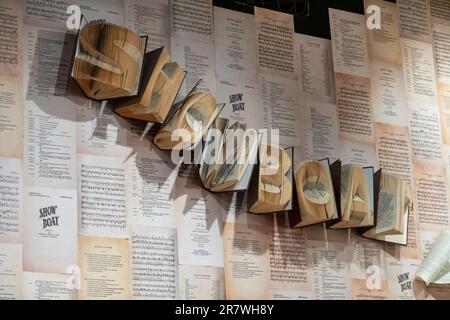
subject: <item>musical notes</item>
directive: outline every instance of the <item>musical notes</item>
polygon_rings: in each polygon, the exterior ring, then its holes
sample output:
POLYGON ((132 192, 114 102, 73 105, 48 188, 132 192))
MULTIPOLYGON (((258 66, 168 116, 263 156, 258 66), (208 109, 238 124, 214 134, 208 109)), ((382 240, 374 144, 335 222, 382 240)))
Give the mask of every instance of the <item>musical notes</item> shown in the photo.
POLYGON ((177 244, 176 229, 149 227, 131 226, 131 255, 132 271, 133 297, 139 299, 176 299, 177 277, 177 269, 178 265, 177 256, 177 244))
POLYGON ((79 155, 79 207, 80 211, 79 218, 79 226, 83 235, 96 235, 126 237, 126 194, 125 167, 120 158, 105 157, 85 155, 79 155))

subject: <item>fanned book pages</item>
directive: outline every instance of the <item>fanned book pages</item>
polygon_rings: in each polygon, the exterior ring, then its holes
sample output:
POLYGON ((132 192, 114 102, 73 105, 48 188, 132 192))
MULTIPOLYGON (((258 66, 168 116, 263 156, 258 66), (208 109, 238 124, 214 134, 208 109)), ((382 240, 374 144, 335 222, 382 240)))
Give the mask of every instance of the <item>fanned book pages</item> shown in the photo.
POLYGON ((145 50, 145 41, 134 32, 126 28, 100 20, 96 20, 86 24, 79 30, 76 48, 73 63, 71 75, 87 97, 96 100, 101 100, 133 96, 138 93, 144 54, 145 50))
POLYGON ((328 159, 318 161, 314 160, 305 160, 299 163, 294 173, 296 194, 298 203, 298 208, 289 212, 289 220, 291 227, 296 228, 328 221, 338 217, 332 181, 328 159))
POLYGON ((340 171, 340 206, 341 210, 338 221, 330 226, 330 228, 335 229, 362 227, 374 226, 374 199, 373 195, 374 189, 374 181, 373 177, 374 173, 372 167, 364 168, 351 164, 341 166, 340 171))
POLYGON ((180 107, 167 120, 153 139, 154 144, 159 148, 165 150, 181 150, 189 147, 199 142, 218 115, 218 107, 215 98, 210 94, 201 92, 197 92, 190 95, 182 102, 180 107))
POLYGON ((170 56, 163 47, 145 54, 144 58, 143 73, 138 97, 130 98, 120 102, 118 108, 114 110, 121 116, 140 120, 163 123, 165 120, 173 103, 185 76, 184 70, 175 62, 170 62, 170 56))
POLYGON ((362 233, 362 237, 388 242, 405 245, 407 244, 407 235, 408 215, 412 206, 412 199, 410 187, 402 178, 395 176, 381 173, 380 186, 378 197, 377 211, 375 221, 375 226, 362 233))
POLYGON ((206 145, 204 149, 200 166, 200 176, 203 183, 204 187, 214 192, 235 191, 247 189, 250 181, 257 154, 258 138, 256 131, 247 129, 246 125, 236 122, 229 126, 229 120, 222 118, 217 118, 206 139, 206 145))
POLYGON ((426 283, 427 286, 431 284, 440 285, 450 285, 450 230, 443 230, 440 234, 437 240, 436 240, 427 256, 423 261, 417 271, 415 277, 420 280, 426 283))
POLYGON ((249 212, 259 214, 277 212, 291 209, 292 189, 292 148, 286 150, 278 146, 266 145, 260 146, 259 161, 252 179, 252 182, 249 189, 249 212))

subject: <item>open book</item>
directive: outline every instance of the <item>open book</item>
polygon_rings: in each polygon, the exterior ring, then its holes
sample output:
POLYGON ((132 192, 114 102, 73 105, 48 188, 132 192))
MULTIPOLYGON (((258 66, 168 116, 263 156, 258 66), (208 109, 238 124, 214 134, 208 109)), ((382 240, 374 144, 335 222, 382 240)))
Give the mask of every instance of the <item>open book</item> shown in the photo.
POLYGON ((340 201, 340 212, 338 221, 329 226, 330 228, 335 229, 374 226, 374 178, 373 180, 374 173, 372 167, 363 168, 350 164, 346 164, 337 169, 340 170, 340 183, 339 187, 340 201))
POLYGON ((314 160, 305 160, 299 163, 294 173, 296 194, 298 203, 298 207, 289 212, 289 221, 292 228, 296 228, 328 221, 338 217, 337 212, 332 181, 328 159, 318 161, 314 160))
POLYGON ((258 136, 254 130, 247 131, 246 125, 236 122, 229 126, 229 120, 222 118, 217 118, 207 137, 200 167, 200 176, 203 183, 204 187, 214 192, 245 190, 248 187, 255 162, 257 154, 258 136))
POLYGON ((154 144, 159 148, 165 150, 180 150, 185 149, 199 142, 217 116, 219 112, 214 96, 207 93, 197 92, 190 95, 183 101, 175 112, 167 120, 153 139, 154 144))
POLYGON ((377 211, 375 221, 375 226, 362 233, 362 237, 393 243, 407 245, 407 233, 408 215, 412 205, 412 200, 410 187, 403 179, 399 177, 381 173, 380 188, 378 195, 378 200, 377 211))
POLYGON ((96 100, 113 99, 113 98, 134 96, 138 93, 144 54, 145 50, 145 41, 134 32, 118 25, 107 23, 102 20, 96 20, 86 24, 79 30, 71 75, 87 97, 96 100))
POLYGON ((249 190, 248 200, 250 213, 269 213, 282 211, 291 209, 292 187, 292 148, 286 150, 278 146, 266 145, 260 145, 259 162, 256 168, 249 190))
POLYGON ((144 58, 143 73, 138 97, 125 99, 119 103, 119 108, 115 109, 115 112, 124 117, 147 121, 162 123, 164 122, 173 103, 185 76, 183 69, 175 62, 170 62, 170 55, 162 48, 161 48, 145 54, 144 58))
POLYGON ((444 285, 450 284, 450 230, 442 230, 439 237, 434 243, 432 248, 416 272, 416 278, 426 283, 427 286, 431 284, 444 285))

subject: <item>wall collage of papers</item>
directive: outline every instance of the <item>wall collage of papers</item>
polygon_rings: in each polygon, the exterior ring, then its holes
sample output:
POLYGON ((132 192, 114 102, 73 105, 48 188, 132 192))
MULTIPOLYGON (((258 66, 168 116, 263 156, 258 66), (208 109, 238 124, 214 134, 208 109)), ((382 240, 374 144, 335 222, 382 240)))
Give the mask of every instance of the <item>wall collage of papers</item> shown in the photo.
POLYGON ((399 0, 395 3, 381 0, 364 0, 364 6, 378 5, 382 12, 382 33, 367 29, 365 15, 329 8, 331 40, 295 33, 293 15, 255 7, 253 15, 214 6, 211 0, 22 0, 0 0, 0 175, 0 299, 450 299, 450 290, 428 287, 414 279, 415 272, 441 231, 450 228, 450 5, 448 0, 399 0), (226 104, 220 116, 257 128, 280 129, 280 144, 294 147, 294 160, 303 158, 339 160, 344 164, 379 167, 386 173, 400 176, 412 186, 414 207, 408 218, 408 245, 402 246, 365 239, 352 230, 330 230, 321 224, 302 229, 290 229, 286 214, 248 215, 246 192, 212 193, 203 188, 197 172, 187 165, 174 165, 168 152, 161 151, 146 139, 141 139, 142 129, 82 95, 70 79, 71 52, 77 33, 66 28, 67 7, 76 3, 88 20, 100 19, 135 30, 139 35, 148 35, 147 52, 164 46, 174 60, 188 73, 180 91, 185 94, 201 79, 200 90, 212 93, 218 101, 226 104), (241 100, 240 108, 230 106, 237 94, 241 100), (283 55, 274 57, 274 48, 283 55))

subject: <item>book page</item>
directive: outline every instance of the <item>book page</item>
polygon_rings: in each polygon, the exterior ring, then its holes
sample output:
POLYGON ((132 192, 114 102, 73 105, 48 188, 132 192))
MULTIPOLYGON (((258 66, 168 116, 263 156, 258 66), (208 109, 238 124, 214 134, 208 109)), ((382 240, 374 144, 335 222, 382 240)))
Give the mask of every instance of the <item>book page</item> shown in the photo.
POLYGON ((28 300, 77 300, 77 291, 69 286, 71 275, 66 274, 46 273, 24 272, 23 275, 23 299, 28 300))
POLYGON ((116 24, 122 25, 124 24, 123 15, 123 0, 98 0, 94 2, 87 0, 77 0, 73 1, 65 0, 45 0, 44 2, 40 0, 25 0, 25 15, 24 19, 26 24, 47 27, 59 30, 68 30, 66 26, 66 22, 69 17, 67 10, 69 6, 74 4, 79 6, 81 10, 81 14, 89 21, 100 19, 104 19, 109 22, 116 24))
POLYGON ((266 225, 272 216, 266 215, 248 214, 248 192, 226 192, 224 193, 220 193, 219 198, 219 202, 221 207, 222 217, 222 221, 228 223, 235 223, 257 225, 266 225))
POLYGON ((432 33, 431 32, 431 28, 430 9, 428 1, 418 0, 397 0, 400 22, 400 33, 402 38, 406 38, 418 40, 420 41, 431 42, 432 33))
POLYGON ((329 12, 333 57, 334 69, 335 73, 347 74, 362 77, 369 77, 369 64, 368 47, 366 29, 366 22, 363 15, 335 9, 329 7, 329 12))
POLYGON ((0 242, 19 243, 21 241, 23 206, 23 183, 22 160, 11 158, 0 158, 0 242))
POLYGON ((182 69, 188 72, 179 92, 183 95, 187 95, 200 79, 201 81, 197 88, 198 90, 215 94, 216 90, 215 65, 215 61, 214 46, 208 43, 197 42, 184 39, 172 38, 171 43, 171 55, 172 61, 176 61, 182 69))
POLYGON ((433 48, 431 44, 408 39, 401 39, 402 50, 403 54, 403 68, 407 97, 407 99, 411 101, 435 103, 436 99, 436 77, 433 52, 433 48))
POLYGON ((251 82, 255 81, 257 77, 256 46, 255 21, 253 15, 222 8, 214 6, 215 50, 216 73, 226 79, 232 79, 241 80, 245 82, 251 82))
POLYGON ((127 130, 128 124, 113 112, 113 109, 107 106, 102 109, 101 103, 86 99, 83 104, 78 105, 76 110, 77 116, 77 153, 109 156, 125 158, 131 152, 133 144, 127 141, 127 130))
POLYGON ((3 141, 8 141, 8 143, 2 143, 0 146, 0 156, 21 158, 23 153, 23 110, 21 81, 16 77, 1 74, 0 77, 0 139, 3 141))
POLYGON ((202 188, 193 189, 186 186, 185 181, 180 179, 177 183, 177 193, 176 206, 178 237, 178 243, 179 263, 189 265, 212 266, 223 267, 222 231, 222 224, 220 210, 220 206, 215 196, 202 188))
POLYGON ((336 96, 337 102, 340 138, 366 142, 373 142, 374 138, 372 101, 371 98, 371 84, 369 78, 363 78, 345 74, 336 73, 336 96))
POLYGON ((178 171, 168 155, 152 150, 154 151, 139 152, 128 159, 126 165, 126 191, 128 219, 131 224, 171 227, 176 227, 176 217, 174 203, 175 182, 178 171))
POLYGON ((428 253, 427 257, 423 260, 419 268, 416 273, 416 279, 422 280, 428 285, 431 283, 442 284, 446 284, 450 283, 450 263, 449 259, 450 255, 450 232, 447 230, 443 230, 440 234, 438 238, 434 242, 431 249, 428 253))
POLYGON ((436 230, 447 229, 450 223, 449 208, 449 191, 447 181, 446 170, 444 166, 431 164, 420 162, 414 162, 414 184, 416 193, 417 205, 417 210, 419 214, 419 218, 420 228, 436 230))
POLYGON ((450 34, 449 25, 433 24, 433 39, 436 68, 437 78, 437 82, 443 83, 450 84, 450 34))
POLYGON ((297 76, 296 60, 294 54, 294 20, 293 15, 258 7, 254 7, 255 28, 256 32, 257 53, 258 71, 290 78, 294 80, 297 76))
POLYGON ((178 264, 177 253, 177 233, 176 229, 153 227, 131 226, 130 234, 132 281, 132 293, 134 299, 177 299, 177 268, 178 264))
POLYGON ((408 126, 409 122, 408 111, 404 84, 403 73, 401 65, 392 64, 379 61, 371 61, 371 77, 372 101, 374 120, 376 122, 401 126, 408 126))
MULTIPOLYGON (((78 99, 67 95, 73 94, 70 90, 70 70, 72 54, 75 44, 76 36, 71 33, 65 33, 59 31, 25 25, 24 30, 24 37, 25 45, 24 49, 23 86, 25 100, 29 100, 34 101, 37 105, 43 109, 49 105, 61 107, 61 105, 72 104, 78 99)), ((78 88, 74 88, 76 97, 82 93, 78 88)))
POLYGON ((224 227, 223 236, 224 267, 225 275, 225 288, 227 300, 244 299, 256 299, 261 300, 270 299, 270 270, 269 245, 270 241, 267 237, 267 230, 266 226, 262 226, 226 223, 224 227))
POLYGON ((438 88, 439 98, 438 96, 439 102, 439 108, 441 125, 442 143, 450 145, 450 85, 443 84, 439 84, 438 88))
POLYGON ((77 296, 81 300, 119 300, 131 298, 131 288, 129 252, 129 243, 127 239, 104 238, 88 237, 79 236, 78 241, 78 261, 81 272, 80 289, 77 296))
POLYGON ((199 0, 195 1, 189 0, 172 0, 170 3, 171 29, 171 34, 174 38, 198 41, 205 43, 212 43, 214 40, 212 5, 212 0, 199 0))
POLYGON ((407 300, 424 298, 424 285, 418 281, 414 281, 414 276, 420 264, 420 261, 415 259, 408 259, 396 260, 398 259, 387 257, 387 263, 389 294, 389 299, 398 300, 407 300))
POLYGON ((125 10, 126 26, 136 32, 141 36, 148 36, 146 51, 146 53, 164 46, 169 53, 170 51, 170 30, 169 7, 169 0, 155 0, 151 1, 139 0, 126 0, 124 8, 125 10))
POLYGON ((220 116, 228 119, 231 125, 236 121, 247 124, 247 128, 259 129, 262 126, 260 117, 256 116, 257 114, 261 113, 262 106, 260 102, 258 87, 256 81, 253 83, 246 83, 227 80, 224 78, 217 78, 217 92, 216 99, 217 103, 226 103, 221 112, 220 116))
POLYGON ((352 234, 351 237, 351 249, 353 253, 349 268, 349 276, 351 280, 352 290, 352 295, 354 299, 387 299, 388 295, 388 284, 386 270, 386 260, 384 248, 384 243, 366 239, 352 234))
POLYGON ((106 157, 78 154, 78 175, 80 178, 78 182, 78 229, 79 234, 93 236, 118 237, 127 237, 126 210, 126 190, 125 167, 122 159, 118 158, 106 157))
POLYGON ((328 104, 317 102, 312 102, 302 101, 300 104, 301 111, 300 124, 300 128, 304 128, 304 132, 301 138, 308 158, 317 159, 329 158, 332 163, 335 160, 339 157, 339 134, 337 114, 337 109, 335 105, 328 104))
POLYGON ((2 280, 0 283, 0 300, 18 300, 22 298, 22 244, 12 244, 0 243, 0 273, 2 276, 2 280))
POLYGON ((387 63, 397 64, 401 64, 402 54, 399 40, 400 36, 399 23, 399 16, 397 10, 397 4, 382 0, 365 0, 364 4, 366 15, 364 16, 368 19, 370 15, 367 11, 368 6, 375 5, 380 9, 381 21, 380 20, 381 28, 379 29, 367 29, 367 35, 369 55, 371 60, 380 60, 387 63))
POLYGON ((362 167, 367 166, 373 166, 376 171, 379 167, 376 147, 375 143, 366 143, 343 139, 339 140, 339 151, 338 157, 342 162, 342 164, 353 164, 358 165, 362 167))
POLYGON ((298 103, 297 82, 290 79, 262 73, 259 77, 259 88, 261 103, 259 113, 261 113, 261 124, 262 128, 279 130, 279 137, 281 145, 300 146, 300 131, 298 125, 300 117, 298 103))
POLYGON ((301 99, 332 104, 336 104, 333 63, 332 58, 331 40, 295 33, 294 36, 295 50, 299 64, 298 68, 298 81, 299 95, 301 99))
POLYGON ((413 155, 413 159, 431 160, 440 161, 442 157, 441 147, 442 137, 441 139, 440 119, 438 105, 431 105, 423 103, 419 104, 410 104, 410 125, 411 143, 413 155))
POLYGON ((308 258, 311 264, 312 284, 313 293, 315 299, 339 300, 350 299, 350 282, 347 276, 349 259, 349 250, 345 242, 341 243, 337 242, 328 242, 326 246, 323 241, 309 240, 307 250, 308 254, 308 258))
POLYGON ((77 257, 77 213, 76 208, 77 195, 76 190, 53 189, 41 187, 37 188, 25 187, 24 192, 24 201, 25 205, 24 209, 23 256, 23 271, 61 273, 66 272, 67 268, 72 265, 76 265, 77 257))
POLYGON ((76 114, 75 107, 70 105, 50 107, 51 106, 43 107, 36 104, 32 101, 26 101, 24 111, 25 135, 24 148, 24 180, 26 185, 31 186, 51 186, 57 188, 76 189, 76 129, 75 124, 76 114))
POLYGON ((389 174, 396 175, 401 177, 410 184, 412 179, 411 156, 411 149, 409 131, 407 127, 401 127, 389 125, 388 124, 376 123, 375 125, 376 139, 376 145, 380 168, 382 168, 383 172, 389 174))
POLYGON ((224 281, 224 273, 223 268, 213 267, 194 266, 184 265, 179 265, 179 299, 184 300, 225 300, 224 281))

